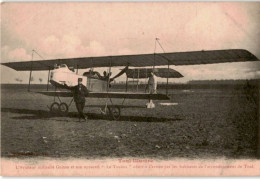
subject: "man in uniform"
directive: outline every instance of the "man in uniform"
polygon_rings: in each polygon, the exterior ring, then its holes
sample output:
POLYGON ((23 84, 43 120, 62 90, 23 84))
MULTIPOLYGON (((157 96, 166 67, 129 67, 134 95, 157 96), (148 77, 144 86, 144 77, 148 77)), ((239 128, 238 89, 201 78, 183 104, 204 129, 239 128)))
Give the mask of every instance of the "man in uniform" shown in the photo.
POLYGON ((85 120, 86 121, 87 121, 87 117, 85 116, 83 112, 85 105, 85 96, 87 96, 89 92, 86 87, 82 84, 82 78, 78 78, 78 85, 68 88, 73 92, 73 96, 75 103, 77 109, 79 114, 79 122, 81 118, 85 120))

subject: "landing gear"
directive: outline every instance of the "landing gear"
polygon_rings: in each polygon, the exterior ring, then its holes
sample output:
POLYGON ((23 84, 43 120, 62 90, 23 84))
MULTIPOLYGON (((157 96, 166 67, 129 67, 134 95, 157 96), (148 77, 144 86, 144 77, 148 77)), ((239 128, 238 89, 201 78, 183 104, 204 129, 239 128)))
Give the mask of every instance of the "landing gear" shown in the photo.
MULTIPOLYGON (((106 102, 106 106, 105 104, 104 108, 100 108, 101 114, 104 115, 113 120, 119 120, 121 115, 121 113, 120 106, 118 105, 114 105, 111 98, 109 98, 111 104, 109 106, 108 103, 108 99, 106 102)), ((123 104, 125 100, 125 98, 122 103, 122 106, 123 104)))
MULTIPOLYGON (((54 115, 61 116, 67 116, 69 111, 69 108, 72 103, 74 99, 72 97, 72 99, 69 104, 67 104, 64 102, 62 102, 58 95, 55 95, 54 98, 54 100, 50 107, 48 106, 46 106, 50 109, 50 113, 54 115)), ((109 99, 111 103, 111 104, 108 105, 108 101, 107 101, 105 106, 101 108, 100 107, 101 114, 108 118, 112 120, 119 120, 121 115, 121 112, 120 105, 114 105, 110 97, 109 99)), ((124 102, 123 100, 122 104, 122 106, 124 102)))
POLYGON ((59 113, 59 103, 55 102, 53 103, 52 103, 50 107, 50 111, 52 114, 56 114, 59 113))
MULTIPOLYGON (((73 97, 72 99, 69 104, 69 105, 61 101, 61 99, 59 98, 60 97, 55 95, 54 97, 54 101, 49 108, 50 109, 50 113, 54 115, 56 115, 67 116, 68 114, 69 108, 72 103, 73 99, 74 101, 73 97), (58 102, 56 101, 55 100, 56 96, 58 98, 58 102)), ((56 92, 56 89, 55 90, 56 92)))
POLYGON ((102 115, 106 116, 111 119, 114 120, 119 120, 121 115, 120 115, 121 113, 120 108, 119 106, 111 105, 106 105, 103 109, 101 108, 100 110, 102 115))
POLYGON ((58 115, 66 116, 68 114, 69 106, 65 103, 61 103, 59 104, 58 102, 54 102, 50 107, 50 110, 51 114, 58 115))
POLYGON ((121 107, 117 106, 111 105, 113 106, 108 107, 110 116, 113 120, 118 120, 119 119, 121 115, 120 116, 121 113, 120 108, 121 107))
POLYGON ((100 108, 100 111, 103 116, 109 116, 110 113, 109 106, 105 105, 107 106, 105 106, 102 108, 100 108))
POLYGON ((68 106, 66 103, 60 103, 59 107, 59 111, 62 116, 67 116, 69 107, 68 106))

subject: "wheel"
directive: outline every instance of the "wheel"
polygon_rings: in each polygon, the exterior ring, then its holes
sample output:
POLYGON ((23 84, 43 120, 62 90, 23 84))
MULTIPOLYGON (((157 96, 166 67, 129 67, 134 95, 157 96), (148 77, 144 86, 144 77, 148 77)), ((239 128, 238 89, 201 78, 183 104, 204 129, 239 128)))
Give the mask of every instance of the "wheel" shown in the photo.
POLYGON ((66 116, 68 113, 68 105, 66 103, 63 103, 59 104, 59 111, 61 115, 66 116))
POLYGON ((111 116, 113 120, 118 120, 119 119, 121 115, 120 116, 121 111, 120 113, 120 107, 118 106, 109 106, 108 108, 110 113, 110 117, 111 116))
POLYGON ((50 112, 53 114, 58 114, 59 112, 59 103, 55 102, 51 104, 53 105, 50 106, 50 112))

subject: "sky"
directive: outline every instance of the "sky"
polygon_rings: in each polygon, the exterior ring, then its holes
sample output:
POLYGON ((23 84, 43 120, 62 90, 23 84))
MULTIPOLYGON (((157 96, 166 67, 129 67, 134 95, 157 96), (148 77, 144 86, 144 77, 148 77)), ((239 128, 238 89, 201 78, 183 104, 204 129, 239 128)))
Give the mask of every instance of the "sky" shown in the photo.
MULTIPOLYGON (((1 62, 24 61, 32 61, 32 49, 36 50, 41 56, 34 54, 34 60, 80 57, 85 57, 150 53, 162 53, 163 51, 157 43, 155 47, 155 38, 159 38, 160 43, 166 52, 175 52, 224 49, 247 49, 260 59, 260 2, 231 2, 227 3, 221 2, 217 3, 213 2, 146 2, 130 3, 122 2, 92 3, 88 2, 74 3, 37 3, 1 3, 1 62)), ((186 82, 190 80, 196 80, 247 79, 260 78, 260 62, 233 63, 187 66, 170 66, 185 76, 177 79, 170 79, 171 82, 186 82)), ((1 83, 28 83, 29 72, 18 72, 7 67, 1 66, 1 83)), ((47 83, 47 72, 36 71, 32 73, 34 79, 32 83, 47 83)), ((120 68, 112 68, 113 76, 118 72, 120 68)), ((97 71, 102 72, 108 68, 98 68, 97 71)), ((87 70, 79 70, 80 75, 87 70)), ((126 79, 122 77, 117 80, 122 81, 126 79)), ((158 81, 166 81, 164 78, 158 81)))

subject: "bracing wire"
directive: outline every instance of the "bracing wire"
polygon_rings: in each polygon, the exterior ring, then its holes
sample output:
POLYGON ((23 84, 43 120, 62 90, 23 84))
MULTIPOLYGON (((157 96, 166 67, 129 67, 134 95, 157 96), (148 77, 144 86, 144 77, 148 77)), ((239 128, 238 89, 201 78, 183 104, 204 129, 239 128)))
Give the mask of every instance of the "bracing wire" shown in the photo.
POLYGON ((165 51, 161 44, 160 45, 159 38, 156 38, 156 40, 163 51, 165 54, 165 51))
POLYGON ((155 42, 154 51, 154 66, 153 64, 152 69, 154 72, 155 64, 155 57, 156 49, 157 47, 156 46, 157 42, 165 54, 165 51, 160 42, 159 41, 160 39, 159 38, 155 38, 155 42))
POLYGON ((33 49, 32 52, 36 53, 39 57, 45 60, 37 51, 33 49))
POLYGON ((155 55, 156 51, 156 43, 157 37, 155 40, 154 53, 155 55))

